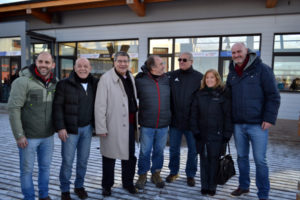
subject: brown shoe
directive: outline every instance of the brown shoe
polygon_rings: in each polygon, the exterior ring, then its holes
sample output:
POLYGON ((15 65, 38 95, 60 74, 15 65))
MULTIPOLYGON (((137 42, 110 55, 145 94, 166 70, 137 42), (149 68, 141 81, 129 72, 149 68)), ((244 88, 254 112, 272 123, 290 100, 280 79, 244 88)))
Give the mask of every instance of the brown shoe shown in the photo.
POLYGON ((88 196, 87 192, 86 192, 84 187, 80 188, 74 188, 74 191, 77 196, 81 199, 86 199, 88 196))
POLYGON ((242 196, 240 195, 245 194, 249 192, 249 189, 244 189, 238 188, 232 192, 231 195, 234 196, 242 196))
POLYGON ((166 185, 165 184, 164 182, 161 178, 160 175, 160 171, 156 171, 156 172, 152 174, 151 179, 152 183, 153 183, 157 186, 155 187, 162 188, 166 185))
POLYGON ((70 192, 62 192, 61 195, 61 200, 72 200, 70 194, 70 192))
POLYGON ((167 178, 166 177, 166 182, 171 183, 175 181, 179 176, 179 174, 169 174, 167 178))
POLYGON ((135 185, 136 188, 140 189, 144 189, 144 187, 147 181, 147 174, 148 173, 139 175, 139 177, 135 185))
POLYGON ((195 181, 193 177, 187 177, 187 185, 191 187, 194 187, 195 185, 195 181))

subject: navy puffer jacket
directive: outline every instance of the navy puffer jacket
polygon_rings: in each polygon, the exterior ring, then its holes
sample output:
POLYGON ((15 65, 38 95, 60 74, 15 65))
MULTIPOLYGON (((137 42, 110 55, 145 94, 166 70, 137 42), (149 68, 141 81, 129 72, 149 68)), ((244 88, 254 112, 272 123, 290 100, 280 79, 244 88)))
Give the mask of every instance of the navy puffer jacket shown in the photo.
POLYGON ((249 59, 248 63, 244 69, 243 73, 241 77, 237 74, 234 68, 235 63, 232 61, 229 67, 229 74, 227 80, 227 86, 231 88, 232 94, 232 112, 233 122, 236 123, 261 124, 263 121, 275 124, 280 104, 280 95, 276 85, 275 78, 272 69, 261 61, 260 57, 257 57, 255 53, 248 49, 249 59))

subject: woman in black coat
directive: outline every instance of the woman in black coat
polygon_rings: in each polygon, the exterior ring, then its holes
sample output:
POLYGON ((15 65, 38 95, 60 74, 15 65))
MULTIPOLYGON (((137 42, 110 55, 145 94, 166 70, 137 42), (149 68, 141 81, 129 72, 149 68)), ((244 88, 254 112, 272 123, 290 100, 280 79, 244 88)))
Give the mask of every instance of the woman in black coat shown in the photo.
POLYGON ((202 80, 200 89, 196 94, 193 101, 191 112, 191 129, 196 140, 197 151, 200 155, 201 181, 201 192, 203 195, 207 194, 212 196, 215 195, 217 185, 216 180, 216 176, 218 168, 218 161, 223 151, 222 150, 225 144, 229 141, 233 131, 233 127, 231 119, 231 95, 229 90, 224 87, 220 76, 216 70, 210 69, 205 74, 202 80))

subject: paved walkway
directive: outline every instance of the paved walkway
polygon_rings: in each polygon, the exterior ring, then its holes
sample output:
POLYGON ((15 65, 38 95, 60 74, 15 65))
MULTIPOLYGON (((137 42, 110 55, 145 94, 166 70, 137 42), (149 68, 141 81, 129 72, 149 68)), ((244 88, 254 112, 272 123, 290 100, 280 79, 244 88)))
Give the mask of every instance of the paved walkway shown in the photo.
MULTIPOLYGON (((231 191, 237 187, 238 181, 238 176, 233 177, 226 185, 218 187, 217 194, 213 197, 202 196, 200 192, 200 175, 198 170, 196 178, 196 187, 188 187, 186 184, 186 179, 184 171, 184 166, 187 152, 187 148, 183 147, 181 150, 182 155, 181 158, 180 178, 175 182, 171 184, 167 183, 165 188, 161 189, 156 188, 151 182, 148 182, 144 190, 140 191, 138 195, 131 195, 122 189, 120 174, 120 162, 116 162, 115 176, 115 184, 112 190, 112 196, 104 199, 153 199, 157 200, 194 199, 241 199, 243 200, 256 199, 255 174, 255 169, 253 157, 250 157, 251 163, 251 192, 242 197, 234 198, 229 195, 231 191)), ((300 142, 291 140, 276 140, 276 137, 272 136, 268 148, 268 159, 270 170, 271 189, 270 196, 270 200, 279 200, 288 199, 295 200, 297 191, 297 183, 300 179, 300 142)), ((0 165, 0 200, 21 199, 22 197, 19 180, 18 151, 9 126, 7 114, 0 114, 0 156, 1 160, 0 165)), ((99 151, 99 137, 94 137, 92 141, 92 145, 85 185, 89 195, 89 199, 103 199, 101 188, 101 176, 102 172, 101 163, 101 157, 99 151)), ((50 196, 55 200, 60 199, 59 180, 58 176, 61 162, 60 152, 61 146, 59 139, 55 136, 55 148, 53 160, 51 168, 50 186, 50 196)), ((162 176, 164 180, 168 173, 169 150, 167 146, 165 150, 165 158, 164 167, 162 171, 162 176)), ((37 168, 34 169, 34 183, 37 190, 37 168)), ((233 141, 231 142, 233 158, 236 160, 236 154, 233 141)), ((79 199, 74 194, 72 190, 72 198, 79 199)), ((74 181, 74 172, 71 180, 74 181)), ((150 179, 150 173, 147 178, 150 179)), ((136 174, 135 179, 138 179, 136 174)))

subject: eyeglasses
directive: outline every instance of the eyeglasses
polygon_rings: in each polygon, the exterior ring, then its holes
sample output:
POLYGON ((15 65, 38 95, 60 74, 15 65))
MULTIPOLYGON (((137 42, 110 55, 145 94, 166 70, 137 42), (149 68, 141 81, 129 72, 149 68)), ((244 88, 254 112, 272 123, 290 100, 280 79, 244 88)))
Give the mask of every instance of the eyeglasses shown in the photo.
POLYGON ((178 61, 181 62, 181 61, 184 62, 191 61, 185 58, 181 59, 183 58, 179 58, 178 61))

